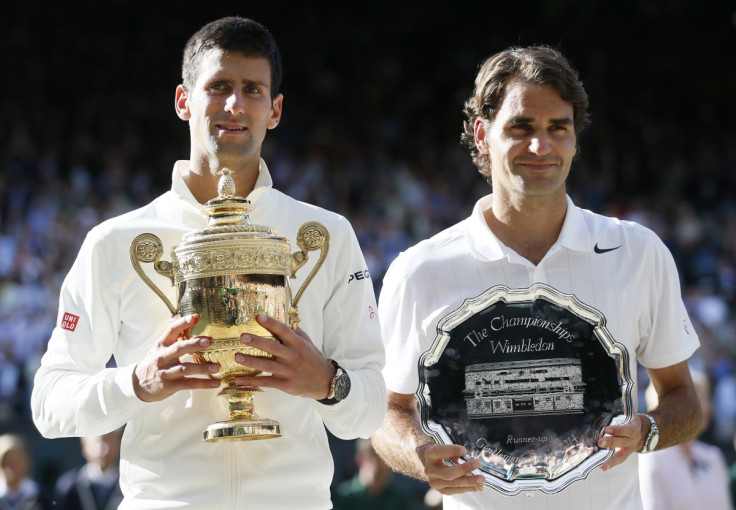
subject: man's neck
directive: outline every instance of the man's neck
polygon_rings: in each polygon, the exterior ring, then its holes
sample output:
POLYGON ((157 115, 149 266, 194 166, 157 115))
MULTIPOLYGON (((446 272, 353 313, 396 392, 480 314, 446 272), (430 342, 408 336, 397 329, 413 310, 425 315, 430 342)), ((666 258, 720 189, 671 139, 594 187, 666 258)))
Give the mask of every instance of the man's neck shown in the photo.
POLYGON ((536 265, 540 262, 557 240, 561 231, 567 209, 567 203, 565 194, 553 197, 527 197, 519 201, 511 200, 495 193, 484 199, 483 211, 486 222, 494 234, 502 243, 515 251, 520 255, 536 265))

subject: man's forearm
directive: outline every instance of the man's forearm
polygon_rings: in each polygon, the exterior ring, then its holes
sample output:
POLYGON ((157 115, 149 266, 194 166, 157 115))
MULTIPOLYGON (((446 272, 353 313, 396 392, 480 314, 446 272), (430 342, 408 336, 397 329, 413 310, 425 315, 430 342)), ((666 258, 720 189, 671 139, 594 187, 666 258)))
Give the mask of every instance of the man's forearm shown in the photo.
POLYGON ((416 452, 416 448, 421 445, 434 442, 423 432, 417 416, 410 414, 403 408, 389 404, 386 420, 371 439, 376 451, 392 469, 403 474, 423 481, 427 480, 423 466, 416 452))
POLYGON ((660 397, 659 405, 650 413, 655 419, 660 431, 660 438, 657 446, 658 450, 686 442, 695 438, 700 430, 703 418, 702 411, 697 395, 693 388, 688 388, 684 386, 678 386, 660 397))
POLYGON ((133 393, 132 384, 128 385, 129 394, 125 396, 121 393, 116 397, 120 399, 127 398, 125 406, 121 400, 111 401, 121 389, 115 380, 130 380, 132 368, 124 367, 104 370, 92 376, 67 370, 41 366, 35 380, 31 402, 34 423, 43 437, 50 438, 77 436, 102 435, 122 427, 129 419, 136 409, 145 405, 133 393))

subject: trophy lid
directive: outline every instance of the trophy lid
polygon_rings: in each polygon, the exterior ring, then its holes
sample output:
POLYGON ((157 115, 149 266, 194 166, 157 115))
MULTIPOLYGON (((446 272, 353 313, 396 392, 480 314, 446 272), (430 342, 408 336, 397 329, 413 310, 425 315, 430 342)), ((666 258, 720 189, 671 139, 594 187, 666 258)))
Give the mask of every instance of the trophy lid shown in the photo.
POLYGON ((235 186, 230 169, 224 168, 219 172, 218 196, 205 204, 205 213, 209 216, 207 226, 203 229, 191 232, 184 235, 181 243, 172 249, 172 258, 178 280, 221 273, 225 271, 289 274, 290 246, 288 239, 278 236, 274 228, 251 224, 248 215, 253 208, 250 201, 235 194, 235 186))
POLYGON ((205 204, 205 211, 209 218, 207 227, 201 230, 188 233, 183 236, 183 242, 204 242, 209 236, 232 233, 241 233, 275 235, 276 231, 270 227, 251 224, 248 214, 252 211, 253 207, 250 201, 242 197, 235 195, 235 185, 232 176, 232 171, 224 167, 219 173, 220 177, 218 184, 218 196, 205 204))

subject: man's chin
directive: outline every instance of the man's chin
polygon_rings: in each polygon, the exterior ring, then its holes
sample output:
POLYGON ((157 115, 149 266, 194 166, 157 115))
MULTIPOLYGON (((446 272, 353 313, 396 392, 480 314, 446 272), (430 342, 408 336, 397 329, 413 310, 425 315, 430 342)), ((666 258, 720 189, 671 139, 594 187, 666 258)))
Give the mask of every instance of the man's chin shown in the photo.
POLYGON ((220 142, 214 149, 214 154, 219 161, 230 161, 239 162, 247 159, 258 153, 251 144, 238 144, 224 143, 220 142))

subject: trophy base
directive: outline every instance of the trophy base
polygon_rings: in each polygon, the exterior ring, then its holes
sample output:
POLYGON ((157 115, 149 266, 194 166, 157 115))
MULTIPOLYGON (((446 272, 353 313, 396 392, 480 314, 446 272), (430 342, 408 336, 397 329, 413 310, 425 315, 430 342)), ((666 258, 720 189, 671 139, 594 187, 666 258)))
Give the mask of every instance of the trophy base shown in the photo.
POLYGON ((203 434, 203 440, 209 442, 258 440, 276 438, 282 435, 280 424, 276 421, 262 418, 256 418, 254 419, 230 420, 218 422, 207 427, 203 434))

